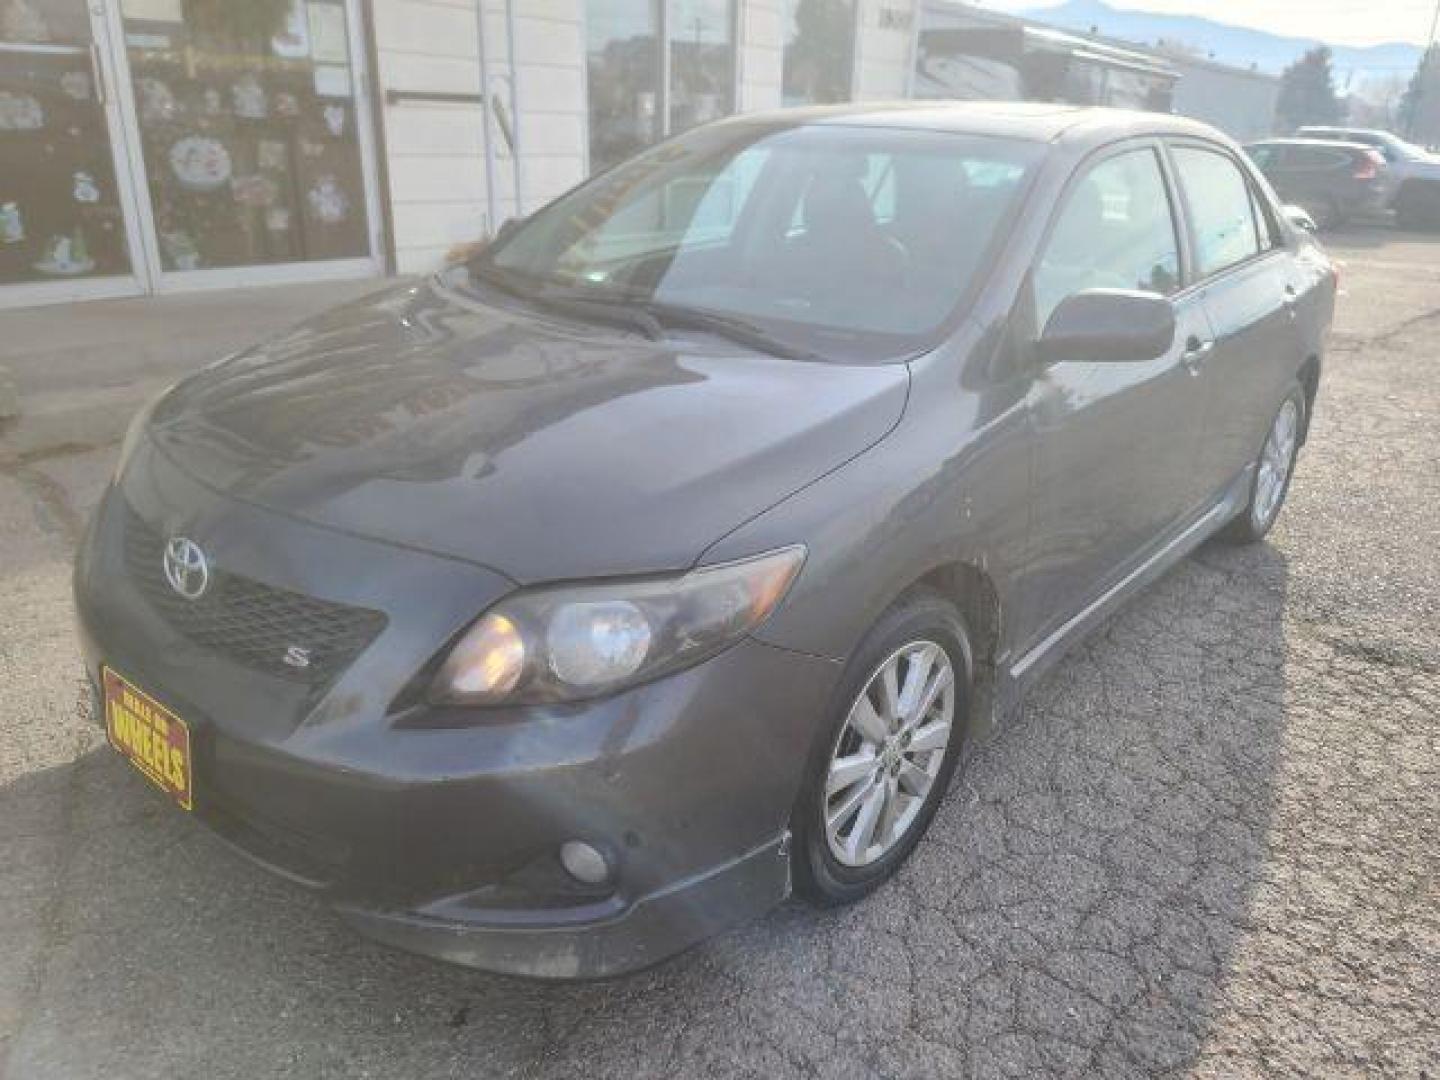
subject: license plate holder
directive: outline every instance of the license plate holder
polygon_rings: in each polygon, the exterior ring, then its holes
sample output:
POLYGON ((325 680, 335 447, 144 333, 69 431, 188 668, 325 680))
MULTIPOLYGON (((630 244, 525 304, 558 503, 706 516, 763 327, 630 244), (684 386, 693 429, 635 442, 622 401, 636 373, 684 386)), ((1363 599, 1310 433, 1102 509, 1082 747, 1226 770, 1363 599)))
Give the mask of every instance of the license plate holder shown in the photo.
POLYGON ((193 772, 190 728, 184 720, 109 667, 102 667, 102 695, 106 734, 111 746, 182 808, 188 811, 193 809, 193 772))

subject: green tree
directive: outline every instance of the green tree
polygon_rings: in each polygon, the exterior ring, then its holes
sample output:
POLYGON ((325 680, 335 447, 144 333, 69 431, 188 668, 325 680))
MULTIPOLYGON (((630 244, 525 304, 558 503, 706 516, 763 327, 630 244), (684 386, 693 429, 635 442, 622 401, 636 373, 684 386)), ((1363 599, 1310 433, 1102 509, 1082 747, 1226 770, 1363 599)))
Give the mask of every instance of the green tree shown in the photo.
POLYGON ((1432 44, 1425 52, 1401 99, 1398 111, 1398 119, 1401 130, 1407 137, 1428 143, 1440 141, 1440 44, 1432 44))
POLYGON ((1287 131, 1303 125, 1338 124, 1343 118, 1344 110, 1334 88, 1331 51, 1328 47, 1319 46, 1310 50, 1283 72, 1276 112, 1277 122, 1287 131))

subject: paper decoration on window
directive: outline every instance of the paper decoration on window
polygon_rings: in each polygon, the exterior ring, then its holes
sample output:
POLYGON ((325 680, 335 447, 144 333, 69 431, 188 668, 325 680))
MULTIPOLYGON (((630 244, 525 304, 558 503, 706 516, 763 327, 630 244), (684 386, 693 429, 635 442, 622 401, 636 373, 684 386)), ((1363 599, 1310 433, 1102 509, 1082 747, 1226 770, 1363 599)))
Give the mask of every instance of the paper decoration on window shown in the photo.
POLYGON ((319 177, 308 193, 307 197, 311 209, 317 219, 324 224, 337 224, 345 220, 348 215, 350 203, 349 197, 333 175, 326 174, 319 177))
POLYGON ((171 148, 168 156, 173 173, 184 189, 200 192, 211 191, 224 185, 232 176, 232 164, 230 156, 223 144, 212 138, 197 136, 188 136, 177 141, 171 148))
POLYGON ((204 90, 202 101, 204 112, 211 116, 219 116, 224 110, 222 93, 216 87, 209 87, 204 90))
POLYGON ((70 236, 53 235, 45 245, 41 259, 33 264, 33 268, 41 273, 56 276, 71 276, 86 273, 95 268, 95 262, 90 256, 83 232, 77 227, 70 236))
POLYGON ((5 91, 0 91, 0 130, 19 131, 38 130, 44 127, 44 112, 38 100, 32 96, 5 91))
POLYGON ((97 203, 100 198, 100 190, 94 178, 89 172, 81 171, 74 171, 73 176, 73 186, 72 191, 74 199, 78 202, 90 204, 97 203))
POLYGON ((346 111, 343 106, 331 104, 324 107, 323 116, 326 126, 334 137, 339 138, 344 132, 346 120, 346 111))
POLYGON ((286 144, 278 140, 270 139, 260 139, 257 145, 257 159, 258 169, 276 172, 283 172, 288 166, 288 156, 286 144))
POLYGON ((305 6, 300 0, 292 0, 291 7, 287 15, 284 28, 271 38, 271 47, 276 56, 286 59, 302 59, 310 57, 310 38, 309 21, 306 15, 305 6))
POLYGON ((311 54, 317 63, 348 63, 348 45, 344 7, 340 4, 312 1, 308 6, 308 16, 311 45, 311 54))
POLYGON ((232 183, 232 192, 234 200, 241 205, 259 208, 268 206, 276 201, 280 190, 274 180, 262 174, 253 174, 244 176, 235 177, 232 183))
POLYGON ((180 23, 184 19, 182 0, 121 0, 121 9, 125 19, 149 22, 169 22, 180 23))
POLYGON ((341 65, 315 65, 313 72, 313 81, 316 96, 336 98, 348 98, 352 96, 352 88, 349 68, 341 65))
POLYGON ((0 205, 0 243, 9 244, 22 243, 25 239, 25 231, 22 215, 18 204, 12 201, 0 205))
POLYGON ((276 115, 285 118, 293 118, 298 116, 300 109, 298 100, 294 93, 282 92, 276 95, 276 115))
POLYGON ((187 233, 181 230, 172 230, 159 233, 159 237, 162 249, 175 270, 190 271, 200 268, 199 250, 193 238, 187 233))
POLYGON ((258 120, 267 117, 267 103, 265 91, 253 73, 247 73, 231 86, 232 103, 235 114, 241 118, 258 120))
POLYGON ((26 43, 42 43, 50 41, 50 34, 46 22, 34 5, 28 0, 7 0, 0 15, 0 37, 9 42, 26 43))
POLYGON ((160 80, 152 77, 142 77, 136 81, 140 97, 140 113, 142 121, 148 124, 158 125, 174 121, 179 116, 179 107, 172 91, 168 85, 160 80))
POLYGON ((62 91, 73 100, 81 101, 88 100, 91 95, 91 84, 90 75, 83 71, 70 71, 62 75, 59 81, 62 91))
POLYGON ((326 147, 324 143, 303 137, 299 139, 299 145, 302 155, 308 158, 318 158, 324 155, 326 147))
POLYGON ((274 232, 284 232, 290 230, 291 212, 287 207, 272 207, 266 211, 265 222, 267 230, 274 232))

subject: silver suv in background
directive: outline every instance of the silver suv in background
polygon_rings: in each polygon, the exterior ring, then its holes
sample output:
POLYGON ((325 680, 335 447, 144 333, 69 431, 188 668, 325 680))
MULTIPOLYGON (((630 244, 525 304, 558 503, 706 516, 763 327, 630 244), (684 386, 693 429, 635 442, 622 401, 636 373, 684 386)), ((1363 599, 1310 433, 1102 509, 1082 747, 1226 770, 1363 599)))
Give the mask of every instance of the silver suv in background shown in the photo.
POLYGON ((1386 160, 1385 176, 1389 192, 1387 206, 1395 211, 1398 225, 1408 228, 1440 228, 1440 156, 1384 130, 1306 125, 1295 132, 1299 137, 1360 143, 1376 148, 1386 160))

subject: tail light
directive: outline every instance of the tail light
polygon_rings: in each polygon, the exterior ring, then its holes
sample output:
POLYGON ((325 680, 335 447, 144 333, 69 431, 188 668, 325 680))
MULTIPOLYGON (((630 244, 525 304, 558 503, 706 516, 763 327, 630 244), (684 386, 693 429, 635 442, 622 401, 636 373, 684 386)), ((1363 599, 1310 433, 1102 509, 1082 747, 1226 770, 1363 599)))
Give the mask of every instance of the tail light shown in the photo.
POLYGON ((1384 164, 1384 159, 1378 152, 1371 150, 1366 150, 1356 162, 1353 178, 1357 180, 1374 180, 1379 174, 1379 170, 1384 164))

